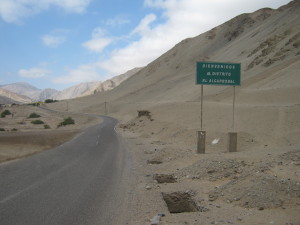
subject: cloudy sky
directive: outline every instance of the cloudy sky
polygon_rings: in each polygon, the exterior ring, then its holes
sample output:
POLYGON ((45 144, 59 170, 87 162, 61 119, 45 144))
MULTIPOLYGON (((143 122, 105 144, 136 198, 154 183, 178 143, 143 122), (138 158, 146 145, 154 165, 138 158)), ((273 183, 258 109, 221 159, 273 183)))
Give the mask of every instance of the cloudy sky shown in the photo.
POLYGON ((121 74, 132 68, 144 66, 151 62, 183 39, 196 36, 242 13, 251 12, 264 7, 277 8, 291 0, 253 0, 249 1, 231 0, 112 0, 0 0, 0 85, 17 82, 27 82, 39 88, 54 88, 60 90, 79 83, 98 80, 103 81, 113 76, 121 74))

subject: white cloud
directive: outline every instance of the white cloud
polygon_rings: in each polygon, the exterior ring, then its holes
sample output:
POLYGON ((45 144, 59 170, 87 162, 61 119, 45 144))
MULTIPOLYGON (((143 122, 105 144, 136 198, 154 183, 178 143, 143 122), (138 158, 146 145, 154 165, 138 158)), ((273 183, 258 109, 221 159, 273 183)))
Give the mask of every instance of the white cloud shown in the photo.
POLYGON ((66 38, 63 36, 46 35, 45 34, 42 38, 42 40, 44 44, 45 45, 49 47, 55 48, 57 47, 64 42, 66 38))
POLYGON ((27 78, 39 78, 47 76, 52 73, 51 72, 51 71, 45 69, 39 68, 32 68, 28 69, 23 69, 19 70, 18 75, 19 73, 19 76, 27 78))
POLYGON ((133 34, 137 33, 141 35, 141 36, 145 36, 149 34, 151 31, 150 24, 156 20, 156 15, 152 14, 149 14, 145 16, 141 21, 137 27, 133 30, 131 34, 133 35, 133 34))
POLYGON ((110 44, 113 40, 112 38, 105 37, 106 32, 104 29, 97 27, 99 28, 95 28, 92 33, 92 39, 82 44, 83 46, 84 47, 93 52, 97 52, 98 53, 102 52, 102 50, 110 44))
POLYGON ((92 0, 0 0, 0 17, 5 21, 11 23, 20 23, 22 18, 27 18, 25 17, 31 16, 46 10, 53 6, 57 6, 55 7, 61 8, 67 12, 72 13, 83 13, 92 0))
POLYGON ((59 7, 60 7, 69 12, 82 13, 86 10, 87 6, 89 5, 92 0, 57 0, 46 0, 47 2, 51 2, 59 7))
POLYGON ((85 64, 87 65, 82 65, 80 66, 76 69, 69 69, 67 70, 68 74, 67 75, 55 78, 53 80, 54 83, 65 84, 79 83, 100 80, 100 76, 98 72, 97 71, 97 64, 85 64))
POLYGON ((107 33, 108 32, 104 29, 100 27, 95 28, 92 32, 92 38, 99 38, 105 36, 107 33))
POLYGON ((267 0, 263 1, 259 0, 253 0, 248 2, 237 0, 212 0, 208 1, 196 0, 144 0, 145 7, 153 7, 162 10, 162 15, 149 14, 144 17, 136 28, 131 31, 130 35, 139 34, 139 39, 132 42, 128 45, 122 48, 114 50, 106 61, 100 62, 101 67, 106 70, 112 75, 120 74, 135 67, 144 66, 168 50, 183 39, 196 36, 242 13, 249 12, 265 7, 272 7, 276 8, 290 1, 286 0, 277 0, 279 1, 267 0), (157 23, 157 18, 161 18, 165 20, 161 23, 157 23))
POLYGON ((91 51, 101 53, 99 52, 103 52, 101 51, 112 42, 112 40, 107 38, 95 38, 97 39, 93 39, 84 43, 83 46, 91 51))
POLYGON ((45 46, 55 48, 57 47, 66 41, 67 36, 70 31, 66 29, 55 29, 50 32, 50 33, 43 36, 41 38, 42 41, 45 46))
POLYGON ((126 16, 122 15, 119 15, 115 17, 107 20, 103 23, 109 26, 115 27, 121 25, 130 23, 130 21, 126 16))

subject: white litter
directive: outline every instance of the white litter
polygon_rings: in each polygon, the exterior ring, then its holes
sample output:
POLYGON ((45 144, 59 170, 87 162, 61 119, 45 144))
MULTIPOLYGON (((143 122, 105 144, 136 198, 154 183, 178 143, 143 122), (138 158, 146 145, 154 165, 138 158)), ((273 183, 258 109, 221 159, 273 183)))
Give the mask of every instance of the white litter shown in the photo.
POLYGON ((160 225, 160 220, 161 216, 157 215, 153 217, 150 221, 151 221, 151 225, 160 225))
POLYGON ((213 145, 218 144, 218 143, 220 139, 221 138, 216 138, 218 139, 214 139, 212 142, 213 145))

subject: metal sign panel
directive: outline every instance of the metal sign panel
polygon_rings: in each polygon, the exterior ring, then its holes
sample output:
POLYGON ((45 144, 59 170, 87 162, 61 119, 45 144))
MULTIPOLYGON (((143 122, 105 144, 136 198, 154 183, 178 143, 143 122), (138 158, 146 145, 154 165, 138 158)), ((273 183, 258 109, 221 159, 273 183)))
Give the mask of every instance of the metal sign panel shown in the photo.
POLYGON ((232 86, 236 86, 240 85, 241 64, 239 63, 233 63, 211 62, 197 62, 196 83, 196 84, 205 85, 219 85, 232 86))

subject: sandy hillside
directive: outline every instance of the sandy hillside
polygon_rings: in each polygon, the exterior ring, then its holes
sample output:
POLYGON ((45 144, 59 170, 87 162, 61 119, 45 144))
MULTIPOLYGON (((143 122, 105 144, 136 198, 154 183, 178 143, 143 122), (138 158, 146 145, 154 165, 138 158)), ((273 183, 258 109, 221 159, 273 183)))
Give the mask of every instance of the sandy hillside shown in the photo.
POLYGON ((293 2, 276 10, 270 9, 262 9, 250 14, 243 14, 211 30, 196 37, 184 40, 114 89, 110 91, 72 100, 55 103, 48 106, 53 109, 63 110, 68 106, 69 111, 99 114, 107 114, 120 120, 119 132, 125 137, 131 150, 134 161, 135 187, 132 191, 135 195, 128 204, 128 224, 149 224, 152 217, 160 213, 166 214, 161 219, 161 224, 291 224, 300 224, 300 140, 300 32, 300 1, 293 2), (238 152, 228 153, 228 132, 232 131, 232 109, 233 87, 204 86, 203 128, 206 132, 206 154, 196 154, 196 131, 200 131, 200 86, 195 85, 196 61, 240 62, 242 66, 242 85, 236 89, 235 130, 238 134, 238 152), (137 110, 149 110, 150 116, 138 117, 137 110))

